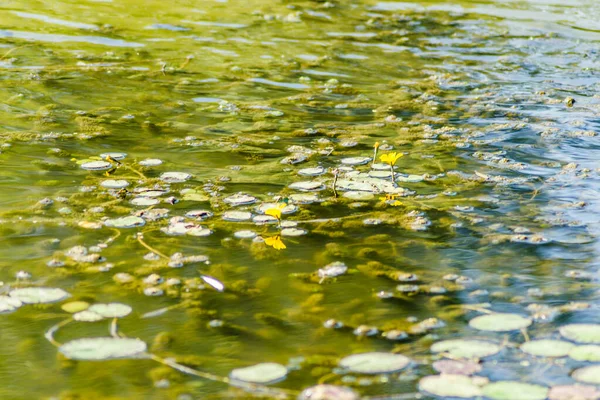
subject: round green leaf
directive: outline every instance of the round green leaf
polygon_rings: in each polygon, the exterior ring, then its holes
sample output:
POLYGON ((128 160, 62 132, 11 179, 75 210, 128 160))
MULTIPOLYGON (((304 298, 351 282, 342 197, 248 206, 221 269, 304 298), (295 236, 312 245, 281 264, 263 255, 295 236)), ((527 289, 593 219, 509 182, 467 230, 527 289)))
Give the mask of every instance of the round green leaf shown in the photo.
POLYGON ((352 355, 344 358, 339 363, 340 367, 347 369, 352 372, 367 374, 375 374, 390 373, 398 371, 404 368, 410 363, 410 359, 402 355, 398 354, 379 352, 371 352, 367 353, 364 353, 352 355))
POLYGON ((84 301, 74 301, 63 304, 61 307, 63 310, 69 313, 75 313, 86 310, 89 306, 89 303, 88 303, 84 301))
POLYGON ((592 386, 582 385, 577 384, 573 385, 564 385, 554 386, 550 388, 550 391, 548 396, 549 400, 596 400, 600 399, 600 391, 592 386))
POLYGON ((569 352, 574 346, 573 344, 568 342, 557 340, 549 340, 545 339, 543 340, 536 340, 524 343, 520 348, 523 352, 531 355, 545 357, 563 357, 569 354, 569 352))
POLYGON ((306 389, 299 395, 298 400, 360 400, 360 395, 350 388, 342 386, 322 384, 320 384, 306 389))
POLYGON ((94 322, 99 321, 104 319, 104 317, 96 313, 89 310, 82 310, 84 311, 77 312, 73 314, 73 318, 75 321, 84 322, 94 322))
POLYGON ((60 288, 31 287, 32 288, 21 288, 12 290, 9 292, 9 296, 17 299, 26 304, 52 303, 63 300, 71 295, 60 288))
POLYGON ((600 324, 572 324, 561 327, 559 330, 560 334, 565 338, 579 343, 594 344, 600 344, 600 324))
POLYGON ((130 314, 133 309, 129 306, 124 304, 118 303, 107 303, 109 304, 98 303, 90 306, 88 310, 106 318, 119 318, 124 317, 130 314))
POLYGON ((517 381, 501 381, 497 382, 491 383, 483 387, 483 395, 494 400, 545 400, 548 394, 548 388, 543 386, 519 382, 517 381))
POLYGON ((138 339, 126 338, 102 337, 96 338, 87 338, 74 340, 61 345, 58 350, 67 358, 75 360, 103 360, 129 358, 137 356, 146 351, 146 343, 138 339))
POLYGON ((109 219, 105 221, 105 226, 109 227, 120 228, 129 228, 140 227, 146 224, 144 218, 133 216, 129 216, 127 217, 117 218, 113 219, 109 219))
POLYGON ((476 380, 468 376, 462 375, 443 374, 441 375, 426 376, 419 381, 419 389, 424 392, 437 396, 443 397, 460 398, 470 398, 477 397, 482 395, 482 391, 480 386, 476 385, 476 380))
POLYGON ((0 296, 0 313, 7 313, 15 311, 17 309, 23 305, 22 301, 17 298, 6 296, 0 296))
POLYGON ((600 346, 596 345, 580 345, 582 346, 577 346, 573 348, 569 353, 569 357, 575 360, 580 361, 584 361, 595 362, 600 361, 600 346))
POLYGON ((273 363, 261 363, 253 366, 231 370, 230 379, 244 382, 264 384, 275 383, 285 378, 288 372, 287 368, 281 364, 273 363))
POLYGON ((492 314, 479 316, 469 321, 469 326, 478 330, 498 332, 504 332, 522 329, 531 325, 532 321, 531 319, 515 314, 503 313, 492 314))
POLYGON ((431 351, 437 353, 443 352, 448 353, 454 357, 459 358, 468 359, 481 358, 493 355, 497 353, 501 350, 500 346, 492 342, 480 340, 457 339, 453 340, 446 340, 435 343, 431 347, 431 351))
POLYGON ((596 385, 600 385, 600 365, 594 365, 582 368, 573 371, 572 378, 579 382, 588 383, 596 385))

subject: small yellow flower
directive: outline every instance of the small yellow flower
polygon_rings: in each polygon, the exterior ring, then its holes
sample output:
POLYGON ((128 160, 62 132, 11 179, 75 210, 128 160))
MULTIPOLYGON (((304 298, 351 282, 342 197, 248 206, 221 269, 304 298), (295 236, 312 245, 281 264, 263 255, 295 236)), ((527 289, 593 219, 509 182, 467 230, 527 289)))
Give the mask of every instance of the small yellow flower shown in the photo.
POLYGON ((265 239, 265 244, 272 247, 277 250, 281 250, 286 248, 285 244, 284 244, 279 235, 275 235, 277 236, 270 237, 265 239))
POLYGON ((271 216, 272 216, 280 220, 282 215, 282 210, 288 205, 284 203, 278 203, 275 207, 265 210, 265 214, 271 216))
POLYGON ((404 155, 402 153, 392 152, 394 153, 389 153, 381 155, 380 160, 384 163, 394 166, 399 158, 400 158, 404 155))
POLYGON ((398 200, 396 200, 392 203, 390 204, 393 206, 401 206, 402 204, 403 203, 398 200))
POLYGON ((380 145, 380 143, 378 142, 376 142, 373 147, 376 149, 378 149, 380 145))

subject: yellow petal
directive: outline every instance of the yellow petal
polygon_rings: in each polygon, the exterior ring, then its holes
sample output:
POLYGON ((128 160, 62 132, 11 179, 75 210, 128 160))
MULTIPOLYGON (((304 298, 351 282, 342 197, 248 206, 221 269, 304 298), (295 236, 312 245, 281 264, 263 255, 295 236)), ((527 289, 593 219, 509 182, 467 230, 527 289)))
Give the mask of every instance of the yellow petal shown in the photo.
POLYGON ((399 201, 397 200, 395 201, 390 205, 395 206, 400 206, 403 204, 399 201))
POLYGON ((265 239, 265 244, 272 247, 277 250, 285 249, 286 247, 279 236, 274 236, 265 239))
POLYGON ((281 219, 281 214, 282 216, 281 209, 279 208, 270 208, 265 211, 266 216, 267 215, 272 216, 278 219, 278 220, 281 219))

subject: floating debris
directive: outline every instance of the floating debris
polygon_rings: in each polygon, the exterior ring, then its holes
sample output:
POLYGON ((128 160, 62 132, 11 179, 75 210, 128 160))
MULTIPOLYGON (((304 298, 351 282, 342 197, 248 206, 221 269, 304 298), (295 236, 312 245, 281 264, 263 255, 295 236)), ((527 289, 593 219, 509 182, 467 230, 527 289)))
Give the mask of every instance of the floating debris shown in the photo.
POLYGON ((345 274, 348 270, 348 268, 345 263, 338 261, 329 264, 324 267, 317 270, 317 275, 321 278, 334 278, 341 275, 345 274))

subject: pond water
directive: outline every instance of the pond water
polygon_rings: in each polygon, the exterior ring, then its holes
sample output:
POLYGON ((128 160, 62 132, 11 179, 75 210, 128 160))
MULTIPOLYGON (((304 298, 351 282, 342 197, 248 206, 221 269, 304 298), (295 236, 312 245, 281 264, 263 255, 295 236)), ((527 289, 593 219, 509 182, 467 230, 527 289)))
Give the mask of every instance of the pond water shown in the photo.
POLYGON ((600 399, 599 251, 600 47, 600 6, 596 0, 340 1, 275 0, 155 1, 100 0, 8 1, 2 3, 0 15, 0 292, 0 397, 4 399, 154 399, 297 398, 302 390, 318 384, 345 386, 345 393, 300 395, 312 399, 354 399, 479 398, 517 400, 600 399))

